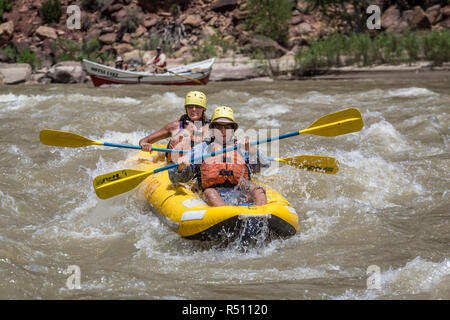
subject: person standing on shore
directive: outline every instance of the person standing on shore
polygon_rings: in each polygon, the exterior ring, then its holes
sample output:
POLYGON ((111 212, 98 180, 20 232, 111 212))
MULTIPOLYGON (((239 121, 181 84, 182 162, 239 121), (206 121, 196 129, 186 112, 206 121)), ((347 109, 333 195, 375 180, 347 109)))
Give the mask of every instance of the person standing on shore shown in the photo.
MULTIPOLYGON (((210 121, 206 116, 207 103, 206 96, 203 92, 197 91, 191 91, 186 94, 184 105, 186 113, 181 116, 179 120, 171 122, 160 129, 141 139, 139 143, 143 151, 151 152, 152 148, 152 144, 162 139, 171 138, 167 146, 168 149, 189 150, 195 145, 202 142, 209 135, 209 125, 210 121)), ((173 157, 179 154, 167 154, 167 161, 174 161, 173 157)))

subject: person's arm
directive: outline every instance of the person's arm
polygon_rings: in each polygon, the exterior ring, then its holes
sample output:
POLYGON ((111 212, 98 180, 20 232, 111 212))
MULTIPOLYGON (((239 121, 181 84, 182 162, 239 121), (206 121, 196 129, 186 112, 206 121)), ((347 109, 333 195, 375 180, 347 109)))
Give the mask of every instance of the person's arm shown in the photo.
POLYGON ((192 149, 190 153, 178 159, 178 166, 170 169, 168 171, 169 178, 172 183, 185 183, 195 178, 199 174, 200 170, 200 164, 193 163, 195 164, 190 163, 191 159, 196 157, 199 153, 201 155, 205 152, 207 144, 203 143, 202 144, 198 144, 192 149))
POLYGON ((159 130, 154 132, 147 136, 143 138, 139 141, 139 145, 141 146, 143 151, 146 151, 151 152, 152 146, 152 144, 160 140, 168 138, 172 136, 172 132, 178 127, 178 121, 175 121, 168 124, 159 130))

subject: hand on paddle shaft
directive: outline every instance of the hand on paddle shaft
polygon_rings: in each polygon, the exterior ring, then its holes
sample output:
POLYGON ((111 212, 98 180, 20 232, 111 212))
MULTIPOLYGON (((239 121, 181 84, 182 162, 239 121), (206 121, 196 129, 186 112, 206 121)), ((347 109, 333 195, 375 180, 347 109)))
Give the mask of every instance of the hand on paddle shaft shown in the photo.
MULTIPOLYGON (((286 134, 276 137, 250 143, 250 145, 256 145, 303 134, 310 134, 328 137, 341 135, 356 132, 362 129, 364 124, 359 110, 355 108, 351 108, 323 116, 317 120, 307 128, 302 130, 286 134)), ((106 199, 126 192, 132 190, 149 176, 156 173, 178 166, 179 164, 175 163, 164 167, 149 171, 130 170, 126 169, 109 173, 96 177, 93 182, 95 191, 98 197, 102 199, 106 199)), ((197 157, 191 160, 192 163, 199 159, 203 159, 236 149, 238 146, 236 146, 221 150, 197 157)), ((333 158, 331 158, 331 164, 333 165, 333 158)), ((329 173, 334 173, 331 169, 329 173)), ((278 161, 282 159, 274 159, 278 161)))

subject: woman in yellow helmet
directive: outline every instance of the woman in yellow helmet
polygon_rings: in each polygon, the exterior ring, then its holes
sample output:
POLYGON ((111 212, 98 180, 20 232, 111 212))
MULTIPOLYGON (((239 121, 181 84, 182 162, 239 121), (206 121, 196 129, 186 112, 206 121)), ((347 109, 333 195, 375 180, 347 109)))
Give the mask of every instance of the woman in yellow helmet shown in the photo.
MULTIPOLYGON (((259 171, 261 167, 269 167, 270 163, 264 155, 254 147, 250 147, 248 138, 241 145, 244 149, 240 148, 205 159, 200 163, 190 164, 189 160, 191 155, 179 159, 178 167, 169 170, 169 176, 172 182, 186 182, 196 178, 199 186, 203 193, 203 197, 209 206, 237 205, 247 201, 256 205, 263 205, 267 203, 265 191, 263 187, 253 185, 250 181, 251 174, 259 171)), ((202 154, 206 154, 235 146, 238 142, 234 138, 234 133, 238 126, 234 118, 233 110, 225 105, 215 109, 209 126, 213 130, 211 139, 195 146, 192 151, 195 158, 202 154)))
MULTIPOLYGON (((160 129, 141 139, 139 143, 143 151, 151 152, 152 148, 152 144, 162 139, 171 138, 167 148, 171 149, 184 150, 189 150, 196 144, 202 142, 208 133, 208 125, 210 121, 206 117, 205 112, 207 108, 207 103, 206 96, 203 92, 197 91, 191 91, 186 94, 184 107, 186 112, 179 120, 171 122, 160 129)), ((172 161, 170 153, 167 160, 172 161)))

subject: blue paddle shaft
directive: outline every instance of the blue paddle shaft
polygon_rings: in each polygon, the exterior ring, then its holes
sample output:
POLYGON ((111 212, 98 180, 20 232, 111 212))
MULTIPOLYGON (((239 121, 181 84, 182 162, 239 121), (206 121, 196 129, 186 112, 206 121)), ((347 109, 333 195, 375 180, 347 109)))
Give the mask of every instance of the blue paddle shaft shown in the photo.
MULTIPOLYGON (((190 162, 194 164, 196 160, 207 158, 210 157, 230 151, 234 150, 240 147, 238 146, 240 145, 235 145, 235 146, 220 150, 206 154, 193 158, 191 158, 190 162)), ((287 138, 293 136, 299 135, 298 131, 286 134, 277 137, 269 138, 250 143, 250 145, 260 144, 273 141, 278 139, 282 139, 287 138)), ((152 172, 156 173, 170 169, 178 166, 178 162, 161 168, 156 169, 152 172)))
POLYGON ((282 135, 277 137, 273 137, 258 141, 254 142, 251 142, 250 145, 258 145, 264 143, 270 142, 275 140, 279 140, 293 136, 299 135, 299 131, 296 131, 294 132, 282 135))
MULTIPOLYGON (((127 145, 111 143, 104 142, 103 145, 106 146, 123 148, 136 149, 142 149, 142 147, 141 146, 127 145)), ((152 150, 158 151, 169 152, 173 152, 186 153, 190 151, 186 150, 178 150, 162 148, 152 147, 152 150)))

